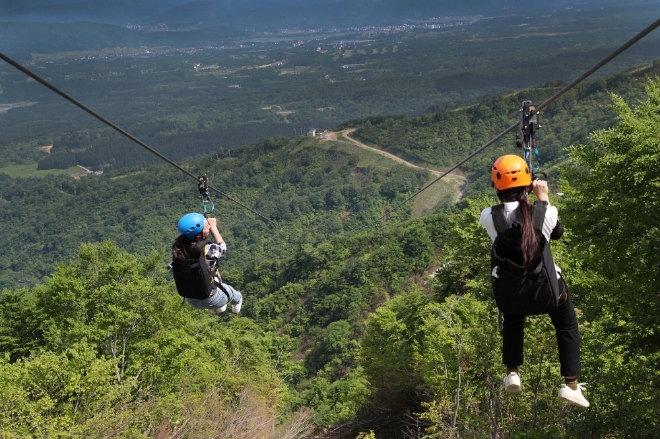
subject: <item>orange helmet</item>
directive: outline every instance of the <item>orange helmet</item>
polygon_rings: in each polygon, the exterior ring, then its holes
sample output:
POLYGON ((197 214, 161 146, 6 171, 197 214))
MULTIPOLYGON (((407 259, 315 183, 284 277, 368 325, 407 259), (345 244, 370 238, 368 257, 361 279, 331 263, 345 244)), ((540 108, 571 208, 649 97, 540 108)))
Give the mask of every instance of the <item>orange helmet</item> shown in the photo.
POLYGON ((502 156, 496 160, 492 167, 491 180, 498 191, 504 190, 512 188, 529 186, 531 183, 531 172, 525 160, 519 156, 510 154, 502 156))

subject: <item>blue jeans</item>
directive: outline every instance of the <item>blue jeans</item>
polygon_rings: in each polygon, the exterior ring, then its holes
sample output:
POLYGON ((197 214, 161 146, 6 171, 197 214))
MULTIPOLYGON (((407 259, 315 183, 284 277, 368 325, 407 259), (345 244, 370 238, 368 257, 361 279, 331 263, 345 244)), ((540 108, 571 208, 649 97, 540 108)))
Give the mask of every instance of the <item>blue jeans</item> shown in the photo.
POLYGON ((193 299, 187 298, 186 300, 189 305, 197 309, 202 309, 217 310, 221 308, 231 301, 231 305, 236 305, 242 301, 242 294, 229 285, 222 282, 222 286, 227 293, 226 293, 216 285, 214 287, 211 296, 205 299, 193 299), (229 298, 227 294, 229 294, 229 298))

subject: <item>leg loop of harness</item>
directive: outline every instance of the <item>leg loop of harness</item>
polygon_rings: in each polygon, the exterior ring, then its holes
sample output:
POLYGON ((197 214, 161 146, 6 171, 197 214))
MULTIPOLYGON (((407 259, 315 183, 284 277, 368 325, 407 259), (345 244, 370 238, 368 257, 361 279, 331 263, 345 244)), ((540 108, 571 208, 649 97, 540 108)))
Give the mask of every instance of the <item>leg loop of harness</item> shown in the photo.
POLYGON ((217 287, 226 295, 228 299, 228 303, 229 303, 233 302, 234 296, 234 294, 227 291, 227 290, 223 285, 222 278, 221 276, 218 272, 214 278, 214 282, 217 287))

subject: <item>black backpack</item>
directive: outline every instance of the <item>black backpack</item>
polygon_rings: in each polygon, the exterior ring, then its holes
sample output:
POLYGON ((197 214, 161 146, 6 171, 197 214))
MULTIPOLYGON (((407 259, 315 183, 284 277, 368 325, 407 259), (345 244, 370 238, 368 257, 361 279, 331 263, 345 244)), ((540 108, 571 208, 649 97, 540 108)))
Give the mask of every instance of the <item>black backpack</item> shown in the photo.
POLYGON ((494 224, 498 234, 493 244, 491 254, 491 276, 494 294, 497 306, 502 313, 512 315, 532 315, 545 314, 557 309, 560 293, 560 289, 554 262, 550 250, 550 245, 542 233, 543 223, 547 206, 547 202, 536 201, 533 208, 532 221, 541 253, 528 268, 522 267, 522 255, 519 249, 522 235, 522 230, 519 224, 515 223, 508 227, 505 218, 503 205, 493 206, 491 210, 494 224))
POLYGON ((184 298, 199 299, 205 299, 211 296, 213 288, 213 281, 214 275, 209 268, 205 258, 204 247, 210 242, 206 241, 198 241, 191 248, 191 259, 174 259, 172 262, 172 271, 178 294, 184 298))

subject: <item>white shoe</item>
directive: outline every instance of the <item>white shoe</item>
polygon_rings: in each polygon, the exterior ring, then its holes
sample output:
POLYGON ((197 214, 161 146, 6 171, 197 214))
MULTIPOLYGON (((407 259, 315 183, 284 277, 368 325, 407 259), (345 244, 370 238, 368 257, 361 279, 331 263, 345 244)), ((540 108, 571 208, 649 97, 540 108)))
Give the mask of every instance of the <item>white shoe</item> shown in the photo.
POLYGON ((215 310, 218 312, 225 312, 227 308, 227 304, 226 304, 221 307, 215 310))
POLYGON ((582 390, 585 390, 585 383, 579 383, 577 386, 577 390, 574 390, 565 384, 562 384, 558 395, 561 398, 575 405, 583 407, 588 407, 591 405, 582 394, 582 390))
POLYGON ((520 377, 517 372, 511 372, 503 379, 504 386, 507 393, 518 393, 522 390, 520 377))
POLYGON ((242 297, 240 301, 238 304, 234 305, 232 305, 232 312, 237 313, 239 313, 240 312, 243 301, 243 299, 242 297))

